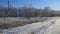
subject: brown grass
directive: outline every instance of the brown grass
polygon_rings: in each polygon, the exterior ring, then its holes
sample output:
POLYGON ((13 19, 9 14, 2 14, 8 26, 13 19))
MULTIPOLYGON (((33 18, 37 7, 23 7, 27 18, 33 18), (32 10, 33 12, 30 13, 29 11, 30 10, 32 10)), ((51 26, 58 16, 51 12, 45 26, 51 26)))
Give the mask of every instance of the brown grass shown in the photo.
POLYGON ((14 17, 16 18, 11 17, 7 17, 5 20, 5 23, 3 18, 0 18, 0 28, 9 28, 21 26, 28 24, 39 22, 42 22, 46 20, 47 18, 34 17, 33 17, 29 19, 23 18, 18 17, 20 18, 18 18, 14 17))

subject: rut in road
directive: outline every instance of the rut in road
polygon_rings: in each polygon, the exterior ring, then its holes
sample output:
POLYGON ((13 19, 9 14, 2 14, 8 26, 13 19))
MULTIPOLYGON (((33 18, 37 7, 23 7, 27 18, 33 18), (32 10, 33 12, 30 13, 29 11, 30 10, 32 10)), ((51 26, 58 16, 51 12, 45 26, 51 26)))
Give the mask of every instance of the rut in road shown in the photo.
POLYGON ((32 33, 37 34, 45 34, 45 33, 48 28, 49 27, 53 25, 54 24, 56 24, 54 22, 56 21, 52 21, 48 26, 48 24, 43 26, 39 28, 34 32, 32 33))

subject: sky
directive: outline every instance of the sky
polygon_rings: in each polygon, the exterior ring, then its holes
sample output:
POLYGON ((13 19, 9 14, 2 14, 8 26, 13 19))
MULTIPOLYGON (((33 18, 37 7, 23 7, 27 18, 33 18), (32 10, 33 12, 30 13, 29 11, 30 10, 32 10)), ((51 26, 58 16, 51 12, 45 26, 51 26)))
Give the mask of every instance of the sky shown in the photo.
MULTIPOLYGON (((27 6, 33 5, 32 6, 32 7, 39 8, 43 8, 47 6, 49 6, 53 9, 60 10, 60 0, 8 0, 10 1, 10 5, 11 5, 18 8, 18 7, 27 6)), ((8 4, 7 0, 0 0, 0 4, 4 6, 8 6, 8 4)))

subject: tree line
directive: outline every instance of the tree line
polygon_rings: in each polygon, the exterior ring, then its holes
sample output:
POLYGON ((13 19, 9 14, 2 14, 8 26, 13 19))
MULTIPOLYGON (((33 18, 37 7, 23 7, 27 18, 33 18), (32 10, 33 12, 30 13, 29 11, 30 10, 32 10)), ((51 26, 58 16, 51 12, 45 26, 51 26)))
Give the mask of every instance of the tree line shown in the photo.
POLYGON ((0 17, 28 17, 26 18, 33 17, 38 17, 36 16, 43 17, 51 17, 56 16, 60 16, 60 11, 58 10, 54 10, 49 7, 46 7, 42 9, 41 8, 39 9, 32 7, 27 7, 23 6, 25 7, 16 8, 12 6, 9 6, 9 9, 8 7, 4 7, 0 5, 0 17))

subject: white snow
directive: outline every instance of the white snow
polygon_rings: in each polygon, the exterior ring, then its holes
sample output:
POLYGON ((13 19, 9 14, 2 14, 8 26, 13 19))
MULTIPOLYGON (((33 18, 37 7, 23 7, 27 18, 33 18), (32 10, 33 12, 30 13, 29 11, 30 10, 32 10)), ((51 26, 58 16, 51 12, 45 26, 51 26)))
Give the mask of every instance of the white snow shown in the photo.
POLYGON ((60 17, 52 17, 54 18, 49 18, 49 19, 43 22, 41 22, 29 24, 22 26, 17 27, 9 30, 8 32, 4 32, 4 34, 60 34, 60 17))

